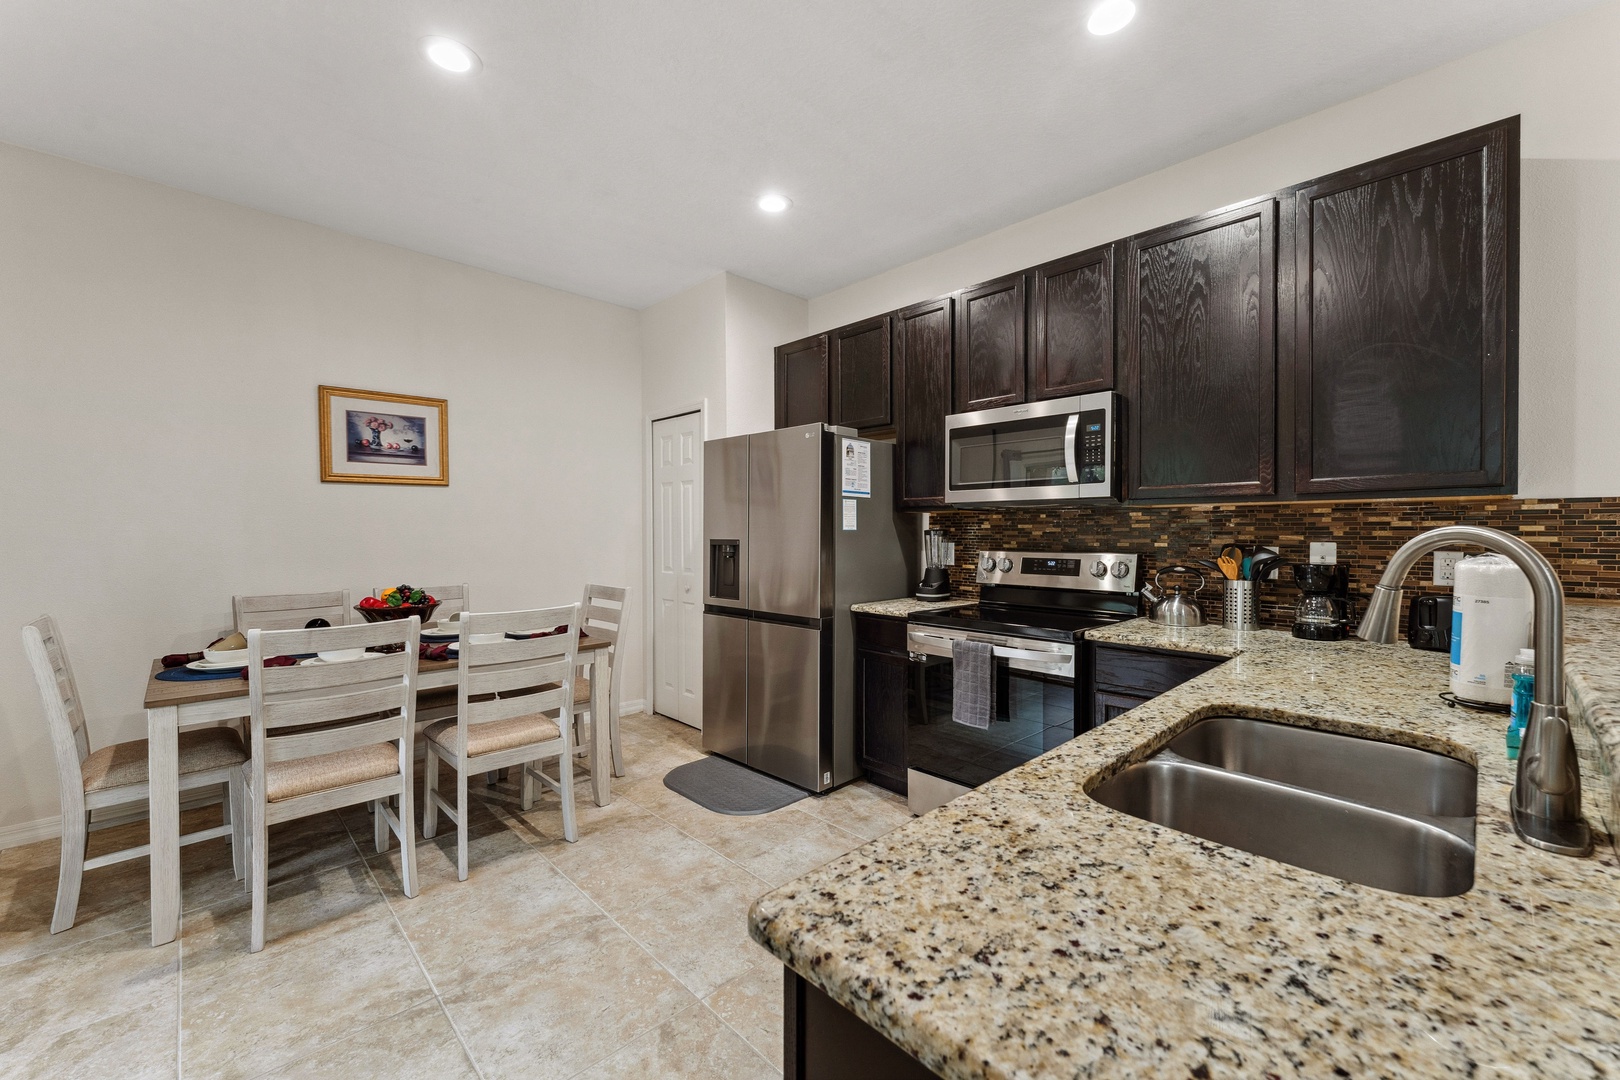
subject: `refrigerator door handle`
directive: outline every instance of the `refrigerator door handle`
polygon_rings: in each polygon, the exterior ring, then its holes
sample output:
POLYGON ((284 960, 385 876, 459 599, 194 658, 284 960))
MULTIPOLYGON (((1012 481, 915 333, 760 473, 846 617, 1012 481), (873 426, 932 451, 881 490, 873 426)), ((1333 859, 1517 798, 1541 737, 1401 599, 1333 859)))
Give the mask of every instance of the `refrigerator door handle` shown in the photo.
POLYGON ((1077 445, 1077 432, 1079 420, 1079 413, 1071 413, 1067 419, 1064 440, 1065 463, 1067 472, 1068 482, 1072 484, 1079 483, 1079 472, 1076 453, 1077 445))

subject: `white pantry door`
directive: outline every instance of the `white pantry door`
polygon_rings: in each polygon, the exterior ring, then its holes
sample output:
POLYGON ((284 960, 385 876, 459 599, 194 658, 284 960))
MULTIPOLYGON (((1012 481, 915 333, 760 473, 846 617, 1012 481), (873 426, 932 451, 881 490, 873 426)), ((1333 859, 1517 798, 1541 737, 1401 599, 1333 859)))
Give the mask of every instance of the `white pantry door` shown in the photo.
POLYGON ((656 421, 653 425, 654 545, 655 624, 654 631, 654 711, 701 729, 702 657, 702 569, 700 559, 702 541, 700 413, 695 412, 656 421))

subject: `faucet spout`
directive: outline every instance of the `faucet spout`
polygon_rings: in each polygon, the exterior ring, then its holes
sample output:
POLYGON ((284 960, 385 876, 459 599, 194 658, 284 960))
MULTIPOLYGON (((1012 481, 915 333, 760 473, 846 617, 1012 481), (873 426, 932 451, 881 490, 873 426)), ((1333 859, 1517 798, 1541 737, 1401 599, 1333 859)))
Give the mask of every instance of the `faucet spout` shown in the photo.
POLYGON ((1523 571, 1531 584, 1534 606, 1535 691, 1511 799, 1512 820, 1518 837, 1532 846, 1562 854, 1582 857, 1592 850, 1591 830, 1581 814, 1581 789, 1579 769, 1567 716, 1563 658, 1563 590, 1555 572, 1543 555, 1518 537, 1488 528, 1457 525, 1428 530, 1404 544, 1388 562, 1356 633, 1364 641, 1394 643, 1401 604, 1401 586, 1408 572, 1425 555, 1444 547, 1466 545, 1481 547, 1508 557, 1523 571))

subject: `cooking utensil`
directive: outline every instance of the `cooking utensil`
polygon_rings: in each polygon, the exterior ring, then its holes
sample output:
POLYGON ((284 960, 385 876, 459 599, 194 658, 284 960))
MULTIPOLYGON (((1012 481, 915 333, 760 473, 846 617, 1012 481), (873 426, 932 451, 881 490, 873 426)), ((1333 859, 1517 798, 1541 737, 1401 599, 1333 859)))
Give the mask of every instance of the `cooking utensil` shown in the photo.
POLYGON ((1248 576, 1249 580, 1258 581, 1263 580, 1282 559, 1281 554, 1271 554, 1254 558, 1251 563, 1248 576))
POLYGON ((1238 580, 1242 572, 1242 563, 1245 555, 1243 547, 1236 543, 1229 543, 1222 546, 1219 550, 1215 561, 1224 577, 1230 580, 1238 580))
POLYGON ((1152 606, 1150 612, 1150 620, 1168 626, 1195 627, 1204 625, 1203 612, 1194 598, 1206 583, 1204 576, 1196 570, 1186 566, 1177 565, 1164 568, 1155 573, 1152 585, 1146 586, 1141 590, 1152 606), (1200 582, 1190 595, 1186 593, 1182 584, 1164 586, 1160 580, 1164 574, 1195 574, 1200 582), (1160 588, 1168 588, 1168 593, 1159 592, 1160 588))

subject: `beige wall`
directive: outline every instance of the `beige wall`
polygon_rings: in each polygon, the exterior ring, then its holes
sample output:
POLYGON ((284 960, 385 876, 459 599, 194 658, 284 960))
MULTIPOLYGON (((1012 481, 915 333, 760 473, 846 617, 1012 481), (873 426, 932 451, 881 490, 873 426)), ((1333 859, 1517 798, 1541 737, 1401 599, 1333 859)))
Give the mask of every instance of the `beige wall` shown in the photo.
POLYGON ((808 301, 728 273, 726 278, 726 368, 727 434, 741 434, 772 429, 775 421, 774 390, 774 358, 776 345, 807 335, 808 301))
MULTIPOLYGON (((349 587, 358 597, 377 585, 469 581, 479 607, 519 607, 574 600, 586 579, 640 586, 640 320, 636 312, 16 148, 0 146, 0 398, 7 413, 5 467, 0 472, 0 557, 10 623, 0 647, 0 846, 57 814, 56 776, 36 690, 23 659, 17 627, 47 611, 59 618, 76 666, 95 744, 144 735, 140 696, 151 657, 199 647, 229 623, 232 593, 349 587), (318 482, 316 387, 323 382, 448 398, 452 483, 444 489, 318 482)), ((637 634, 623 669, 625 700, 643 697, 637 634)))
POLYGON ((1127 235, 1251 197, 1500 118, 1522 113, 1521 390, 1520 492, 1539 496, 1620 495, 1620 457, 1613 448, 1613 404, 1620 396, 1620 176, 1620 67, 1614 56, 1620 37, 1620 3, 1611 3, 1560 23, 811 300, 810 330, 830 328, 1127 235))
POLYGON ((641 380, 642 406, 648 418, 672 415, 693 405, 706 404, 708 438, 726 434, 726 274, 720 273, 677 295, 642 310, 640 317, 640 337, 643 360, 641 380))

